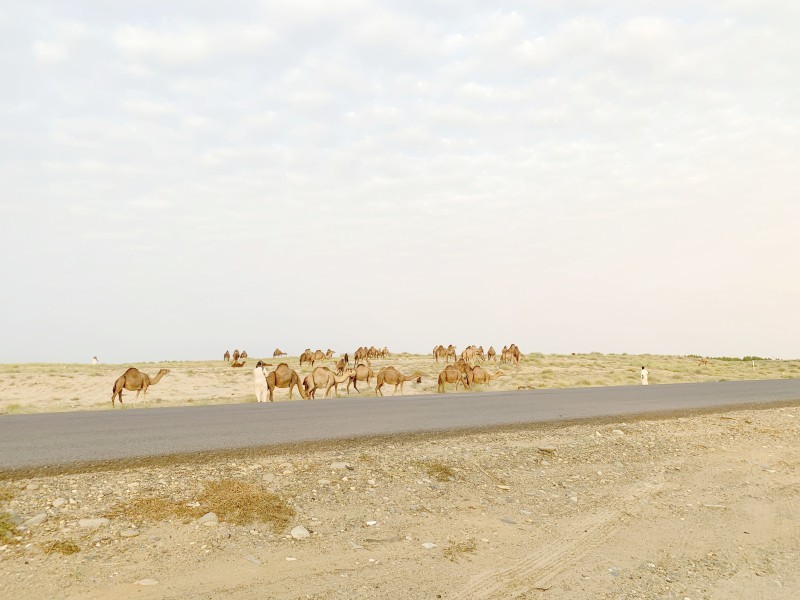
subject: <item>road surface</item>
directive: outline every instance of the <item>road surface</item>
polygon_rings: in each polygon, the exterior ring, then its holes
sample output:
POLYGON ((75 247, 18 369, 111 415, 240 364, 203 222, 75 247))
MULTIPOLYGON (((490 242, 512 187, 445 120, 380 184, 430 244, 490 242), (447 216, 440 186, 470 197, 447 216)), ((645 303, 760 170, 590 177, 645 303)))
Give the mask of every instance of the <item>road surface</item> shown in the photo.
POLYGON ((447 431, 509 425, 672 412, 800 401, 800 380, 764 380, 731 382, 466 393, 365 398, 358 397, 304 401, 143 409, 127 409, 23 415, 0 415, 0 471, 57 468, 69 465, 211 451, 223 451, 316 441, 422 432, 447 431))

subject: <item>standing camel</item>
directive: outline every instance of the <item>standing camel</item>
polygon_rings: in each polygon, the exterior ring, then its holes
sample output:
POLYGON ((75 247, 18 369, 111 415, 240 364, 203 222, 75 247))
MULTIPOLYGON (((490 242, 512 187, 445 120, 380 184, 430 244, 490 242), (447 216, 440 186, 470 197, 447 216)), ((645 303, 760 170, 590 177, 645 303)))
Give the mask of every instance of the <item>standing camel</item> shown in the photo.
POLYGON ((296 371, 292 369, 285 363, 280 363, 275 370, 270 372, 267 376, 267 384, 269 388, 270 403, 273 401, 274 388, 289 388, 289 400, 291 400, 293 388, 296 386, 302 398, 307 400, 307 396, 301 385, 300 379, 296 371))
POLYGON ((370 367, 366 366, 362 363, 357 366, 348 380, 347 391, 349 393, 351 383, 358 393, 357 384, 358 381, 366 381, 369 386, 371 378, 375 376, 375 374, 370 367))
POLYGON ((284 356, 287 354, 278 348, 277 347, 273 353, 273 357, 277 357, 284 356))
POLYGON ((229 362, 231 357, 230 352, 227 350, 226 350, 223 357, 226 362, 229 362))
POLYGON ((136 391, 135 402, 138 400, 139 393, 143 392, 143 400, 146 401, 146 393, 149 386, 157 384, 163 376, 169 373, 169 369, 160 369, 156 376, 152 379, 146 374, 141 372, 135 368, 128 368, 115 382, 112 391, 112 408, 115 404, 115 400, 117 396, 122 407, 123 406, 122 393, 123 389, 130 391, 136 391))
POLYGON ((487 357, 488 361, 492 361, 496 362, 496 354, 497 354, 495 350, 491 345, 489 349, 487 352, 487 357))
POLYGON ((421 383, 421 373, 416 372, 412 375, 408 376, 402 374, 395 368, 390 366, 380 370, 377 376, 376 395, 380 395, 383 396, 381 389, 385 383, 390 385, 394 385, 394 390, 393 395, 395 395, 399 386, 401 394, 403 393, 403 386, 404 382, 409 381, 416 380, 417 383, 421 383))
POLYGON ((237 349, 235 349, 232 355, 232 358, 234 362, 238 360, 240 357, 240 351, 237 349))
POLYGON ((316 367, 313 372, 304 378, 303 386, 309 398, 314 399, 316 390, 324 388, 325 392, 323 397, 328 397, 332 387, 336 396, 338 397, 338 384, 347 381, 354 374, 354 370, 348 370, 340 375, 334 374, 331 370, 326 367, 316 367))
POLYGON ((438 377, 438 385, 437 389, 438 393, 445 393, 445 383, 455 383, 455 391, 457 391, 459 383, 463 384, 465 389, 469 387, 469 385, 466 374, 460 371, 452 365, 448 365, 443 371, 441 371, 438 377))

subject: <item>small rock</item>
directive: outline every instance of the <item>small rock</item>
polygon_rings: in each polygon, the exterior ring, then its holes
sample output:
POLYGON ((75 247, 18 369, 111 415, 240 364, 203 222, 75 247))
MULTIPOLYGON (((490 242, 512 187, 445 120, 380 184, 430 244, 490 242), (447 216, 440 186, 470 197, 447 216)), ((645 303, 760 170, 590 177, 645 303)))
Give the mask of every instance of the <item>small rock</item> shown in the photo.
POLYGON ((106 518, 96 518, 92 519, 80 519, 78 523, 79 527, 84 528, 91 529, 95 529, 109 524, 110 520, 106 518))
POLYGON ((38 490, 40 486, 39 485, 38 483, 32 483, 34 482, 27 484, 26 489, 28 491, 34 491, 38 490))
POLYGON ((556 451, 556 447, 552 445, 542 445, 537 447, 540 452, 547 453, 555 453, 556 451))
POLYGON ((158 585, 158 581, 154 579, 142 579, 135 582, 136 585, 149 586, 158 585))
POLYGON ((299 560, 295 557, 286 557, 286 561, 294 561, 299 560))
POLYGON ((345 462, 333 462, 330 466, 331 469, 338 470, 345 469, 352 470, 353 468, 349 463, 345 462))
POLYGON ((262 564, 261 563, 257 558, 252 555, 247 555, 243 557, 245 558, 244 559, 254 564, 258 565, 262 564))
POLYGON ((275 479, 275 475, 272 473, 266 473, 262 476, 262 480, 266 482, 273 482, 275 479))
POLYGON ((131 538, 136 537, 140 535, 140 531, 132 529, 127 529, 129 530, 124 530, 120 532, 120 536, 126 538, 131 538))
POLYGON ((217 523, 218 521, 218 516, 213 512, 209 512, 204 515, 196 521, 200 524, 212 523, 210 522, 217 523))
POLYGON ((505 485, 497 485, 498 489, 505 490, 510 490, 511 488, 509 486, 505 485))
POLYGON ((501 518, 500 521, 507 524, 515 525, 518 523, 517 522, 509 518, 501 518))
POLYGON ((42 524, 43 522, 47 520, 48 516, 46 513, 40 513, 22 523, 23 526, 29 528, 38 525, 42 524))
POLYGON ((373 520, 369 520, 371 521, 366 521, 366 525, 371 526, 373 526, 377 524, 377 521, 373 520))
POLYGON ((301 526, 297 526, 292 529, 290 533, 291 537, 298 540, 305 539, 309 538, 311 534, 309 532, 305 527, 301 526))
POLYGON ((316 482, 320 485, 330 485, 331 481, 328 479, 321 479, 316 482))
POLYGON ((57 498, 52 502, 52 506, 56 508, 59 508, 65 505, 68 502, 63 498, 57 498))
POLYGON ((612 432, 613 434, 618 435, 625 435, 625 432, 621 430, 617 429, 614 429, 612 432))
POLYGON ((431 542, 426 542, 421 544, 422 547, 428 549, 432 549, 436 547, 437 547, 437 545, 431 542))

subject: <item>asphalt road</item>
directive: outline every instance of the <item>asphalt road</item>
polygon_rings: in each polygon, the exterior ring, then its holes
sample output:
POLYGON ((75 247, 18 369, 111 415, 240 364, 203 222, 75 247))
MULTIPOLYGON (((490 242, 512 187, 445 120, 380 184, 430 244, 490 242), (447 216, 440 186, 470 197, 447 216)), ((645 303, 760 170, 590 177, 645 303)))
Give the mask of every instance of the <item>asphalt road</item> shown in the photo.
POLYGON ((418 432, 442 431, 655 413, 680 413, 692 410, 800 401, 800 380, 755 381, 563 389, 364 398, 357 397, 286 402, 165 408, 111 410, 25 415, 0 415, 0 471, 61 467, 67 465, 211 451, 221 451, 316 441, 418 432))

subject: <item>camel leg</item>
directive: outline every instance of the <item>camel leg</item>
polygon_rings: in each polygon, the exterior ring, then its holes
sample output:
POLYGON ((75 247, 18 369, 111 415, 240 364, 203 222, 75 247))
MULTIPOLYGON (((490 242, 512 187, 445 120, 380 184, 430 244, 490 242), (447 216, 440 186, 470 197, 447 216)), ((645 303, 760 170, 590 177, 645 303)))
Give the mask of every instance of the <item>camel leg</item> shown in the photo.
POLYGON ((396 395, 398 387, 398 384, 395 384, 393 395, 396 395))
POLYGON ((376 396, 378 395, 383 396, 381 389, 383 384, 382 383, 378 383, 376 386, 375 390, 376 392, 376 396))

